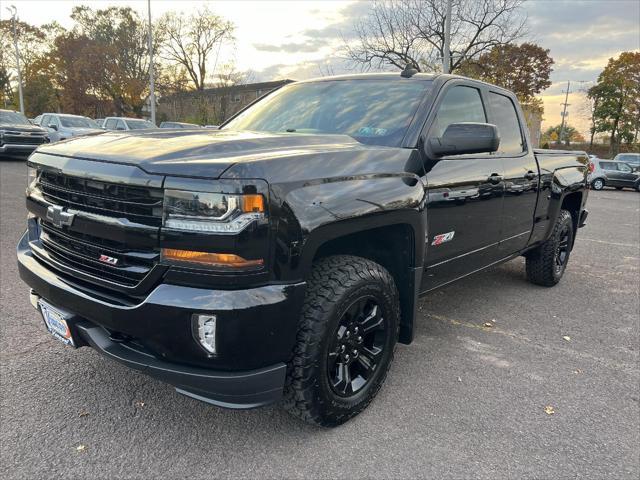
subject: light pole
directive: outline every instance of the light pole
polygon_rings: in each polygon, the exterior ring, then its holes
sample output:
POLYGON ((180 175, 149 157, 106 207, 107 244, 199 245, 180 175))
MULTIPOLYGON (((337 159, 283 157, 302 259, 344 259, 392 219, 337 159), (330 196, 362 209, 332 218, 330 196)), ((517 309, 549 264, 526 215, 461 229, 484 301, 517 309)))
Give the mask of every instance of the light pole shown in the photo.
POLYGON ((21 74, 20 61, 19 51, 17 39, 17 8, 13 5, 12 5, 6 9, 12 14, 13 36, 17 69, 18 81, 19 99, 20 111, 24 116, 24 105, 21 74))
POLYGON ((561 128, 558 141, 561 145, 564 134, 566 122, 566 118, 568 114, 567 109, 568 105, 568 96, 570 92, 570 80, 567 83, 567 89, 565 93, 565 102, 561 104, 563 106, 563 110, 561 114, 562 119, 561 124, 561 128))
POLYGON ((155 94, 154 87, 154 74, 153 55, 152 32, 151 10, 150 5, 150 0, 148 0, 148 20, 149 24, 148 39, 149 59, 150 63, 149 69, 150 85, 150 96, 151 122, 156 126, 155 94))
POLYGON ((452 0, 447 0, 446 18, 445 16, 444 34, 443 57, 443 73, 450 73, 450 30, 451 26, 452 4, 452 0))

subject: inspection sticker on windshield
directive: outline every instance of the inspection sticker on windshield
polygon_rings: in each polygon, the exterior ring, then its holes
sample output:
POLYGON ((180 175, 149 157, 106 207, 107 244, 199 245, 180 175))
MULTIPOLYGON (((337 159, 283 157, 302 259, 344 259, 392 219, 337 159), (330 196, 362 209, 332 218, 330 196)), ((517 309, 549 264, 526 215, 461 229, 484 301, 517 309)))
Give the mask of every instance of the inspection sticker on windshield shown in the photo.
POLYGON ((431 244, 433 246, 437 246, 442 244, 443 243, 451 241, 454 237, 455 233, 455 231, 451 231, 443 234, 435 235, 431 244))
POLYGON ((366 127, 362 127, 358 129, 358 136, 368 137, 372 137, 383 136, 387 134, 388 130, 383 128, 366 127))

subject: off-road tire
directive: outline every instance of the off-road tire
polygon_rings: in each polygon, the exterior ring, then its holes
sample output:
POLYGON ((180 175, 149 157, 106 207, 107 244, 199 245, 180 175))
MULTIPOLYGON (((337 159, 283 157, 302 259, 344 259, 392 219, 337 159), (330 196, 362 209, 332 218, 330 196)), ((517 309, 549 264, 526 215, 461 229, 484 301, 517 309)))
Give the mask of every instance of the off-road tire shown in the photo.
POLYGON ((637 192, 640 192, 640 181, 637 181, 634 187, 637 192))
POLYGON ((591 184, 592 189, 599 191, 603 189, 605 185, 606 185, 604 180, 600 178, 593 180, 591 184))
POLYGON ((561 210, 555 223, 553 231, 550 238, 542 244, 526 254, 526 273, 529 281, 535 284, 548 287, 556 285, 562 277, 568 263, 575 233, 573 220, 569 211, 565 210, 561 210), (559 251, 559 247, 564 237, 566 232, 568 232, 566 256, 560 269, 557 263, 557 256, 559 251))
POLYGON ((313 265, 308 281, 304 305, 298 327, 296 344, 288 366, 284 392, 284 407, 293 415, 309 423, 326 427, 338 426, 363 411, 377 394, 385 379, 392 360, 398 336, 400 315, 399 296, 394 280, 387 270, 375 262, 360 257, 345 255, 337 255, 321 259, 313 265), (384 317, 385 338, 382 357, 368 382, 351 397, 341 397, 335 392, 330 384, 327 360, 330 345, 346 310, 363 296, 374 297, 384 317))

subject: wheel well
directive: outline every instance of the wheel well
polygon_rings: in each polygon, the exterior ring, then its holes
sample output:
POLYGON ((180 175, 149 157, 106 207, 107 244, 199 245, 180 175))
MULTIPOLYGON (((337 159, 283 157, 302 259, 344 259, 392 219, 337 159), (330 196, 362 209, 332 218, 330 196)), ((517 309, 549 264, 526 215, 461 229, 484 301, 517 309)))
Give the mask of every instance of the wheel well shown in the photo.
POLYGON ((582 202, 582 192, 574 192, 569 194, 564 197, 561 208, 570 212, 572 219, 574 230, 574 234, 573 239, 575 243, 576 232, 577 232, 580 213, 582 202))
POLYGON ((407 224, 396 224, 358 232, 331 240, 321 245, 314 257, 314 262, 321 258, 338 254, 345 254, 357 256, 369 259, 386 268, 393 277, 399 293, 401 310, 400 343, 407 343, 411 342, 415 299, 413 269, 415 256, 413 228, 407 224))

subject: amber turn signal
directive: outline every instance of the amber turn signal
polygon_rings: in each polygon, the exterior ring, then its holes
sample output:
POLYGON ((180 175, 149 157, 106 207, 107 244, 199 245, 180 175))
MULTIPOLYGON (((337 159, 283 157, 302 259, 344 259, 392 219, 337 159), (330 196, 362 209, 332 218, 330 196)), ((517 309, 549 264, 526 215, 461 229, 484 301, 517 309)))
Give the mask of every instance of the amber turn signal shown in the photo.
POLYGON ((164 248, 162 250, 162 259, 175 262, 197 264, 216 267, 244 268, 262 266, 264 262, 263 259, 248 260, 235 254, 217 253, 203 252, 164 248))
POLYGON ((260 194, 248 194, 242 196, 242 209, 244 213, 252 213, 256 212, 260 213, 264 213, 264 197, 260 194))

